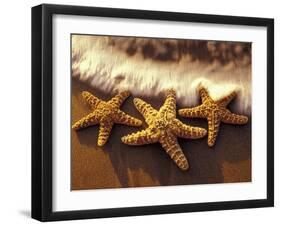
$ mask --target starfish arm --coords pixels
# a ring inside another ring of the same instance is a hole
[[[179,120],[178,119],[174,119],[173,122],[172,130],[175,134],[177,136],[182,138],[195,139],[204,137],[207,133],[207,131],[203,128],[190,126],[186,125]]]
[[[159,136],[159,134],[157,133],[152,133],[151,129],[149,128],[142,130],[135,133],[130,134],[122,137],[121,139],[123,143],[130,145],[139,145],[150,144],[158,142]]]
[[[108,139],[113,126],[113,122],[109,121],[101,121],[100,124],[98,139],[97,143],[99,147],[100,146],[104,146]]]
[[[176,94],[174,89],[168,89],[166,92],[166,97],[165,101],[163,105],[160,109],[160,114],[164,112],[168,112],[167,111],[173,114],[176,114]]]
[[[130,126],[140,126],[142,125],[142,121],[127,114],[120,110],[118,110],[116,115],[114,119],[115,123],[122,124]]]
[[[134,104],[138,111],[142,114],[145,119],[150,121],[151,118],[153,118],[153,116],[156,116],[158,112],[149,104],[142,100],[138,98],[134,98]]]
[[[125,100],[130,96],[130,92],[128,91],[124,91],[120,93],[113,97],[109,102],[109,104],[112,104],[118,107],[119,109],[120,107]]]
[[[181,170],[186,170],[190,167],[189,166],[188,162],[185,156],[178,143],[177,139],[174,135],[170,134],[167,135],[162,137],[161,137],[159,141],[166,152],[170,157],[177,165]]]
[[[233,99],[236,95],[236,92],[234,91],[232,92],[228,95],[224,97],[223,97],[216,101],[216,102],[219,106],[226,107]]]
[[[248,121],[248,117],[243,115],[239,115],[232,113],[229,111],[227,111],[222,117],[221,121],[225,123],[232,124],[241,124],[239,125],[246,124]]]
[[[207,118],[208,122],[208,144],[210,147],[214,146],[218,133],[220,124],[220,118],[219,120],[218,115],[213,113],[212,115]]]
[[[211,98],[206,88],[205,88],[201,86],[200,88],[199,86],[199,92],[201,99],[203,103],[207,101],[210,101],[211,99]]]
[[[95,109],[97,106],[101,101],[101,100],[90,93],[86,91],[83,91],[82,94],[83,99],[89,104],[92,109]]]
[[[94,125],[98,124],[99,120],[99,118],[94,114],[96,113],[92,113],[84,117],[75,123],[73,124],[72,129],[78,130],[84,128]]]
[[[192,108],[188,108],[180,109],[178,112],[180,116],[194,118],[205,118],[207,117],[207,113],[205,109],[204,105],[200,105]]]

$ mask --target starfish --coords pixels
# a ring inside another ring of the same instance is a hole
[[[229,124],[240,124],[238,125],[246,124],[248,120],[248,117],[243,115],[238,115],[233,113],[225,107],[233,100],[237,93],[234,91],[228,95],[223,97],[218,100],[214,101],[210,96],[207,90],[203,87],[199,87],[199,92],[201,97],[202,103],[201,105],[191,108],[179,109],[179,115],[181,116],[195,118],[203,118],[207,119],[208,123],[208,144],[211,148],[214,145],[219,131],[219,127],[221,122]]]
[[[131,145],[139,145],[150,144],[159,142],[173,161],[177,164],[180,169],[185,170],[189,169],[189,165],[187,160],[177,141],[177,137],[194,139],[204,137],[208,131],[202,128],[189,126],[184,124],[176,118],[176,95],[174,90],[170,89],[166,91],[167,96],[166,99],[159,111],[155,109],[149,104],[142,100],[138,98],[134,98],[134,104],[139,112],[143,115],[148,126],[147,128],[132,134],[122,137],[121,139],[123,143]]]
[[[94,96],[90,92],[83,91],[82,96],[84,99],[92,109],[93,111],[89,114],[78,121],[71,127],[76,130],[84,128],[95,125],[100,124],[99,133],[97,142],[98,146],[103,146],[107,141],[110,135],[111,130],[114,124],[115,123],[122,124],[130,126],[142,126],[142,121],[131,116],[120,110],[121,105],[124,101],[131,94],[127,91],[121,92],[108,101],[104,101]]]

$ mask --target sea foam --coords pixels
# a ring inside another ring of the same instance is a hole
[[[76,35],[72,37],[72,76],[77,77],[82,81],[86,82],[96,89],[112,94],[122,90],[129,90],[135,96],[147,96],[156,97],[162,93],[167,88],[174,88],[177,92],[177,103],[182,107],[191,107],[199,103],[197,88],[200,84],[206,87],[214,99],[218,99],[223,96],[228,94],[233,91],[237,91],[237,95],[234,106],[238,113],[251,114],[251,63],[245,63],[235,60],[222,64],[218,61],[203,61],[199,59],[192,59],[192,53],[183,54],[180,59],[174,60],[159,60],[147,57],[145,58],[140,54],[130,55],[118,47],[118,41],[113,45],[110,44],[112,38],[101,36]],[[122,45],[127,42],[123,37]]]

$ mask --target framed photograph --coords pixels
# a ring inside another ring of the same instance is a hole
[[[274,23],[273,19],[122,9],[53,5],[43,4],[32,8],[32,217],[41,221],[46,221],[127,216],[246,208],[269,207],[274,205]]]

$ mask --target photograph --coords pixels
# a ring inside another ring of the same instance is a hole
[[[252,79],[252,42],[184,39],[159,37],[133,37],[72,33],[70,38],[71,84],[71,190],[104,189],[189,185],[227,183],[243,183],[252,181],[252,160],[251,155],[252,133],[251,129]]]

